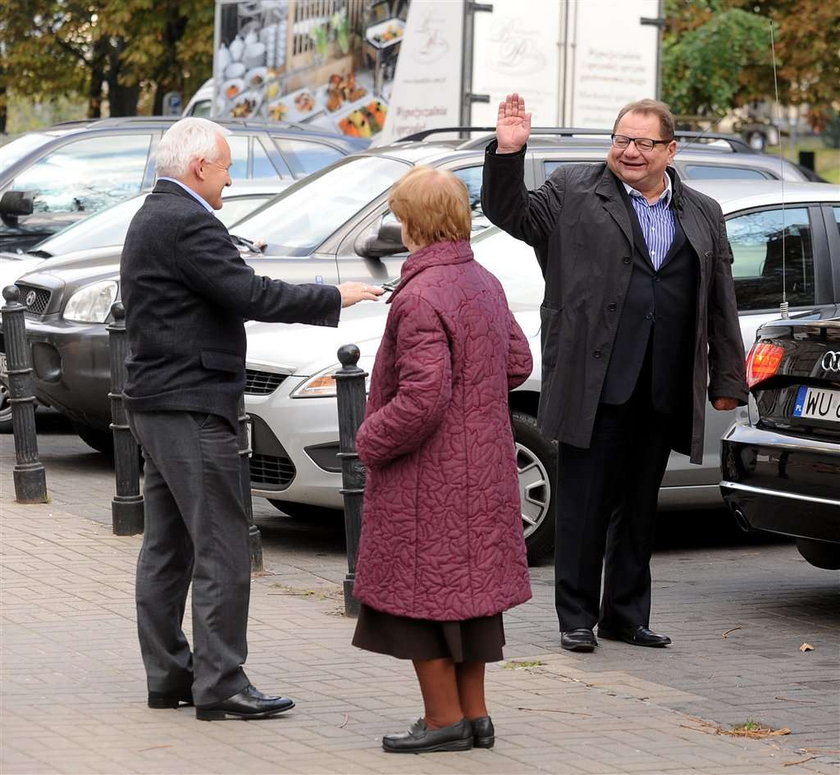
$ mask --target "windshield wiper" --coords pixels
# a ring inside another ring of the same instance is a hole
[[[35,257],[44,258],[49,258],[53,257],[53,254],[47,251],[41,250],[31,250],[27,251],[27,255],[30,255]]]

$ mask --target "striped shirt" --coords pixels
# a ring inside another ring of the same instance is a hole
[[[659,270],[672,244],[676,232],[675,216],[671,208],[672,188],[670,177],[665,175],[666,189],[655,203],[650,204],[642,194],[625,183],[623,183],[630,197],[642,231],[651,261],[655,270]]]

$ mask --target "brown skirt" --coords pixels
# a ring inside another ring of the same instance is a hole
[[[389,655],[401,659],[420,660],[449,658],[456,662],[493,662],[502,660],[505,641],[502,614],[458,621],[437,621],[392,615],[361,604],[357,624],[352,642],[354,646],[370,651]]]

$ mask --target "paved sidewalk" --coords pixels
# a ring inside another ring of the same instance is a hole
[[[382,733],[404,729],[421,711],[421,700],[408,664],[356,650],[349,645],[353,622],[343,617],[339,586],[326,579],[319,594],[293,586],[278,567],[253,579],[248,674],[259,688],[291,695],[299,706],[284,717],[259,722],[197,722],[191,710],[152,711],[145,706],[144,679],[134,628],[133,569],[141,538],[113,536],[108,525],[61,510],[61,501],[86,497],[72,478],[51,481],[52,504],[23,506],[13,503],[10,457],[5,443],[0,476],[0,604],[2,608],[2,706],[0,710],[0,771],[5,775],[52,773],[312,773],[549,773],[583,775],[653,774],[760,775],[839,772],[829,758],[787,748],[783,736],[770,741],[740,739],[717,733],[717,727],[672,709],[673,703],[690,705],[694,695],[617,670],[604,671],[564,652],[510,653],[510,661],[488,669],[488,692],[498,736],[496,748],[465,753],[398,756],[383,753],[378,743]],[[100,492],[88,494],[97,513],[107,506]]]

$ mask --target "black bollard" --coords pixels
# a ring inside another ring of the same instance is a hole
[[[13,430],[17,462],[13,470],[13,477],[16,502],[24,504],[43,503],[48,501],[44,466],[39,459],[34,415],[35,405],[32,382],[31,353],[26,341],[25,322],[25,306],[19,302],[20,292],[17,286],[11,285],[3,289],[2,295],[6,303],[2,308],[2,319]]]
[[[240,471],[242,496],[247,518],[249,535],[249,547],[252,573],[260,572],[264,570],[263,556],[260,531],[254,520],[250,482],[250,457],[251,451],[250,430],[250,419],[245,410],[244,395],[241,395],[238,407]]]
[[[365,387],[366,372],[357,365],[361,353],[356,345],[351,344],[340,347],[337,354],[342,366],[336,373],[339,432],[339,456],[342,467],[342,494],[344,498],[344,508],[348,572],[343,583],[344,591],[345,615],[355,617],[359,612],[359,603],[353,596],[357,554],[360,535],[365,481],[365,469],[356,452],[356,433],[364,417],[366,400]]]
[[[144,500],[139,486],[140,463],[139,448],[128,425],[122,397],[122,392],[127,376],[125,363],[128,353],[125,325],[125,309],[122,302],[116,302],[111,307],[112,321],[108,326],[111,382],[109,395],[112,421],[110,425],[113,437],[115,478],[115,495],[112,501],[112,532],[116,535],[134,535],[142,533],[144,528]]]

